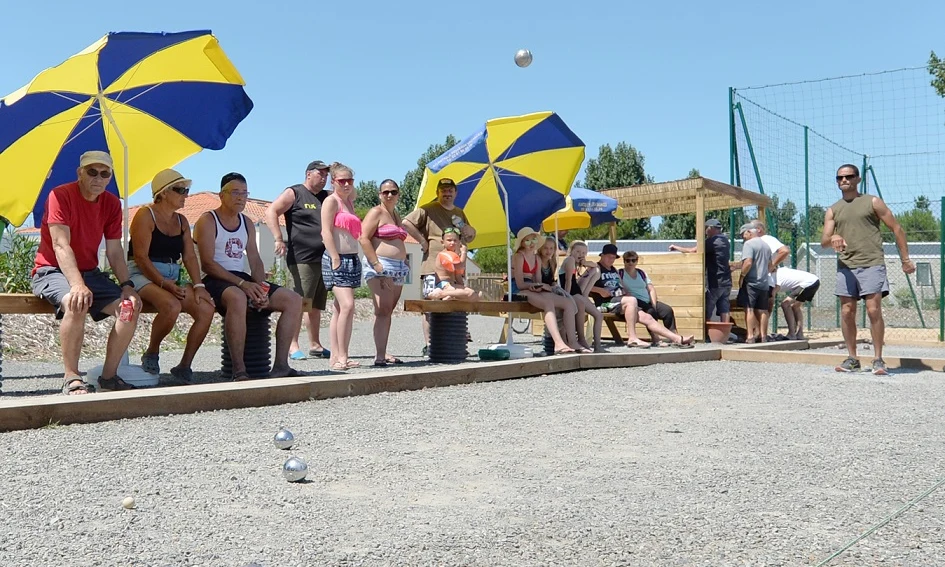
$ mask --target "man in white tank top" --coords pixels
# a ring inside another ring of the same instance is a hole
[[[246,314],[250,302],[256,307],[293,315],[279,318],[276,331],[276,348],[273,366],[268,377],[282,377],[299,375],[288,364],[288,351],[302,305],[301,297],[295,292],[272,283],[264,282],[265,268],[257,249],[255,227],[243,213],[249,194],[245,178],[240,173],[229,173],[221,179],[220,207],[202,215],[195,225],[194,236],[204,273],[203,282],[216,303],[218,311],[224,316],[225,332],[232,361],[233,380],[237,381],[262,377],[248,375],[243,359],[246,337]],[[251,273],[244,272],[244,254]]]

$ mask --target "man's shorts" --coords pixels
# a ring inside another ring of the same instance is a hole
[[[333,287],[356,288],[361,287],[362,271],[362,267],[357,254],[340,254],[341,264],[337,270],[332,269],[331,259],[327,252],[323,255],[322,264],[322,276],[324,284],[327,290],[331,290]]]
[[[291,276],[290,286],[303,298],[303,311],[308,311],[312,308],[323,311],[327,308],[327,292],[322,275],[322,262],[317,262],[299,264],[289,264],[287,268]]]
[[[222,295],[229,287],[239,287],[239,285],[226,280],[219,279],[207,276],[202,279],[207,291],[211,296],[215,303],[217,311],[221,316],[225,316],[225,308]],[[239,271],[230,271],[228,272],[248,282],[253,282],[251,274]],[[282,286],[269,282],[270,288],[267,296],[271,298],[273,294]]]
[[[811,301],[820,287],[820,281],[818,280],[806,288],[800,288],[791,294],[790,297],[799,303],[802,303]]]
[[[720,315],[731,313],[730,299],[731,289],[731,285],[712,288],[708,288],[706,292],[706,312],[709,318],[714,313]]]
[[[858,299],[881,292],[881,297],[886,297],[889,293],[889,286],[885,265],[857,268],[838,268],[836,284],[836,295],[840,297],[850,297]]]
[[[46,300],[56,308],[56,319],[62,319],[65,313],[61,306],[62,299],[71,291],[71,286],[63,273],[56,267],[49,266],[38,268],[32,278],[32,290],[35,295]],[[82,272],[83,281],[92,293],[93,298],[89,313],[94,321],[100,321],[115,314],[102,312],[104,308],[121,298],[122,290],[111,278],[99,269]]]
[[[768,286],[761,288],[745,285],[739,290],[737,302],[738,305],[747,309],[753,309],[767,311],[770,303],[770,289]]]

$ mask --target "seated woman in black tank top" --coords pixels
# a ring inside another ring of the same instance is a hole
[[[183,207],[192,182],[173,170],[163,170],[157,174],[151,184],[154,203],[139,209],[131,222],[129,250],[129,270],[131,279],[142,299],[152,305],[157,312],[152,324],[149,344],[141,359],[143,370],[153,374],[160,374],[160,347],[163,340],[175,326],[178,316],[183,310],[195,320],[189,332],[180,364],[171,369],[172,382],[186,384],[192,381],[191,365],[197,350],[206,337],[214,312],[214,304],[202,281],[189,223],[177,210]],[[181,259],[193,283],[185,283],[181,278]]]

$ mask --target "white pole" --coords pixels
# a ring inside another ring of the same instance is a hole
[[[507,272],[509,280],[508,291],[507,296],[510,303],[512,302],[512,287],[513,277],[511,263],[511,258],[512,254],[511,247],[511,233],[509,207],[509,199],[508,194],[494,166],[491,162],[490,167],[498,188],[501,190],[504,200],[507,234]],[[510,345],[514,343],[512,325],[512,311],[510,307],[507,317],[508,330],[507,337],[507,344]]]
[[[129,245],[129,221],[128,217],[129,209],[128,203],[129,191],[129,168],[128,161],[129,157],[128,146],[119,129],[108,107],[105,103],[105,98],[101,90],[96,95],[101,111],[111,125],[115,132],[122,146],[124,163],[122,192],[124,193],[123,198],[123,238],[122,243],[123,247],[127,252]]]

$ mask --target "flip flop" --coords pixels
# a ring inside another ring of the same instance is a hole
[[[373,364],[374,367],[387,367],[389,363],[385,360],[375,360]]]
[[[335,362],[337,363],[333,363],[330,367],[330,370],[336,372],[346,372],[350,369],[344,364],[339,362]]]
[[[232,376],[232,380],[235,381],[247,381],[251,379],[247,372],[242,372],[235,374]]]
[[[361,366],[360,362],[354,361],[349,359],[345,364],[345,367],[349,369],[353,368],[357,368]]]
[[[635,342],[631,341],[626,343],[627,348],[634,348],[647,349],[652,348],[650,344],[643,341],[637,341]]]
[[[404,362],[400,359],[396,357],[392,356],[390,356],[385,358],[385,362],[388,364],[403,364]]]
[[[302,350],[297,350],[289,354],[289,359],[294,360],[303,360],[307,359],[306,355],[305,354]]]
[[[555,350],[553,354],[555,355],[566,354],[573,354],[577,352],[573,349],[569,347],[565,347],[564,349],[556,350]]]
[[[296,370],[292,368],[288,368],[288,372],[286,374],[279,376],[273,376],[270,372],[270,377],[276,378],[293,377],[297,377],[302,376],[302,374]]]

